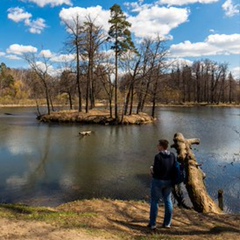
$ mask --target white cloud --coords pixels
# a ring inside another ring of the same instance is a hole
[[[236,4],[234,5],[232,1],[233,0],[227,0],[222,6],[223,10],[225,11],[225,15],[228,17],[234,17],[232,16],[236,15],[240,13],[240,4]]]
[[[36,61],[36,63],[37,69],[43,72],[47,72],[49,75],[53,76],[57,76],[59,74],[59,70],[54,68],[54,66],[50,64],[47,64],[41,61]]]
[[[150,8],[151,7],[155,5],[156,5],[156,3],[148,4],[144,3],[144,0],[140,1],[140,0],[137,2],[125,2],[124,4],[130,11],[135,12],[139,12],[143,10],[144,9]]]
[[[29,20],[30,21],[25,21],[25,25],[29,26],[29,31],[34,34],[41,34],[41,33],[46,27],[45,20],[41,18],[37,18],[39,19],[31,21]]]
[[[135,16],[128,17],[128,21],[132,24],[131,30],[135,35],[137,37],[156,37],[157,35],[161,36],[165,36],[169,34],[171,30],[188,21],[188,17],[190,13],[188,9],[184,8],[178,8],[172,7],[168,8],[164,7],[152,6],[149,7],[143,6],[143,8],[139,9],[139,13]]]
[[[189,66],[192,66],[193,63],[194,62],[187,59],[181,58],[176,58],[172,59],[169,63],[170,67],[172,68],[176,68],[180,66],[187,66],[185,65]]]
[[[205,41],[204,42],[192,43],[190,41],[186,41],[182,43],[177,44],[173,44],[170,48],[170,52],[172,57],[199,57],[206,56],[227,55],[236,55],[240,54],[240,34],[224,35],[226,34],[215,34],[213,35],[209,35]]]
[[[73,20],[77,18],[75,17],[78,17],[80,23],[86,22],[88,16],[89,17],[90,16],[92,21],[96,24],[94,25],[100,26],[107,31],[109,30],[109,26],[108,21],[110,17],[110,13],[109,10],[103,10],[101,6],[96,6],[94,7],[85,8],[77,7],[73,7],[66,9],[67,8],[63,8],[59,14],[60,19],[63,21],[68,23],[69,24],[73,24]]]
[[[236,67],[235,66],[232,70],[231,68],[231,72],[234,78],[240,80],[240,66]]]
[[[59,54],[61,55],[57,55],[51,58],[52,63],[53,62],[57,62],[62,63],[69,62],[73,61],[76,57],[75,54]]]
[[[173,5],[177,6],[181,6],[185,5],[198,3],[205,4],[209,4],[214,3],[220,1],[218,0],[159,0],[159,4],[166,4],[171,6]]]
[[[72,6],[72,1],[70,0],[26,0],[26,1],[34,3],[39,6],[42,7],[47,6],[45,5],[50,5],[51,7],[60,6],[65,4],[66,5]]]
[[[46,58],[48,58],[51,62],[60,63],[70,62],[74,60],[75,58],[75,54],[57,54],[53,53],[49,50],[42,50],[39,54],[39,56]]]
[[[8,55],[9,54],[20,55],[20,56],[26,53],[35,53],[37,52],[37,48],[34,47],[29,45],[27,46],[16,44],[12,44],[12,46],[11,44],[7,50]]]
[[[24,11],[22,8],[17,7],[15,8],[9,8],[8,11],[9,12],[8,15],[8,19],[12,20],[13,21],[18,23],[19,22],[27,20],[31,18],[32,16],[33,15],[29,13]]]
[[[38,54],[41,56],[45,58],[52,58],[54,54],[49,50],[43,50]]]
[[[239,48],[240,50],[240,34],[233,34],[229,35],[223,34],[215,34],[213,35],[209,35],[206,40],[209,44],[216,45],[220,47],[227,48],[231,48],[235,49]]]
[[[8,55],[7,54],[6,58],[12,60],[21,60],[21,58],[15,55],[10,55],[12,54]]]
[[[156,5],[149,5],[145,4],[141,5],[136,4],[136,5],[128,3],[130,4],[126,4],[137,14],[134,16],[130,16],[126,19],[132,24],[131,28],[131,32],[137,37],[154,37],[158,36],[165,37],[169,34],[172,29],[177,28],[181,24],[188,21],[188,17],[190,13],[187,8],[178,8],[172,7],[168,8],[164,7],[160,7]],[[62,21],[67,23],[74,27],[73,21],[78,16],[80,23],[84,23],[89,15],[96,25],[102,26],[105,31],[108,31],[110,26],[108,22],[110,18],[110,10],[103,10],[101,6],[97,6],[95,7],[83,8],[79,7],[63,8],[60,13],[59,16]]]
[[[209,32],[211,33],[215,33],[215,30],[214,29],[210,29]]]
[[[33,15],[27,12],[26,12],[21,8],[15,7],[17,8],[12,8],[8,9],[9,15],[8,13],[8,18],[18,23],[20,22],[24,22],[25,26],[29,27],[29,32],[35,34],[40,34],[46,27],[45,20],[41,18],[39,18],[36,20],[31,20],[32,16]]]
[[[0,52],[0,57],[5,56],[5,53],[4,52]]]

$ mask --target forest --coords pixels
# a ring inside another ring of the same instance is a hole
[[[67,106],[70,110],[75,109],[87,112],[95,107],[97,103],[101,102],[109,109],[110,115],[118,119],[120,110],[125,115],[142,112],[147,104],[152,107],[151,116],[155,116],[155,107],[159,104],[184,104],[188,103],[203,104],[240,104],[240,79],[235,79],[228,69],[228,64],[216,62],[209,59],[199,59],[190,64],[168,58],[167,40],[158,37],[144,39],[140,42],[134,43],[129,29],[131,25],[127,20],[119,5],[115,4],[111,9],[110,28],[107,34],[102,27],[96,25],[89,15],[82,24],[76,15],[71,22],[64,22],[68,35],[64,48],[72,58],[63,60],[61,64],[43,50],[41,54],[31,53],[26,53],[22,57],[30,67],[17,69],[8,67],[4,62],[0,64],[0,104],[27,104],[46,105],[48,115],[54,110],[54,106],[59,105]]]

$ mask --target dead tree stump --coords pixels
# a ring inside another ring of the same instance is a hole
[[[178,156],[178,161],[184,164],[185,169],[186,173],[186,187],[189,197],[191,199],[194,209],[198,212],[213,213],[217,213],[219,214],[223,212],[221,210],[208,194],[204,181],[205,175],[202,171],[196,159],[196,158],[191,149],[191,144],[199,144],[200,140],[196,138],[192,139],[185,139],[182,133],[176,133],[173,139],[174,143],[171,147],[175,148],[177,152]]]

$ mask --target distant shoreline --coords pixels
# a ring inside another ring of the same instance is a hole
[[[167,104],[157,104],[156,107],[217,107],[236,108],[240,108],[240,103],[238,104],[217,104],[199,103],[182,103],[176,104],[171,103]],[[0,108],[21,107],[36,107],[36,105],[34,104],[0,104]],[[105,104],[97,103],[96,106],[96,108],[101,107],[105,107]],[[56,107],[68,107],[68,105],[63,105],[57,104],[53,106]],[[43,105],[39,105],[39,107],[46,107],[46,105],[42,104]],[[152,105],[148,104],[144,107],[152,107],[150,106]]]

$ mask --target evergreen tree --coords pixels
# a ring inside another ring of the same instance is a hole
[[[126,17],[121,8],[119,5],[115,4],[110,9],[111,13],[111,17],[109,21],[110,25],[111,24],[110,28],[108,32],[109,36],[109,40],[111,40],[113,44],[110,48],[114,50],[115,56],[115,118],[117,122],[119,120],[118,113],[118,62],[120,54],[129,50],[135,50],[134,44],[131,37],[131,33],[129,29],[131,25],[126,19]]]

